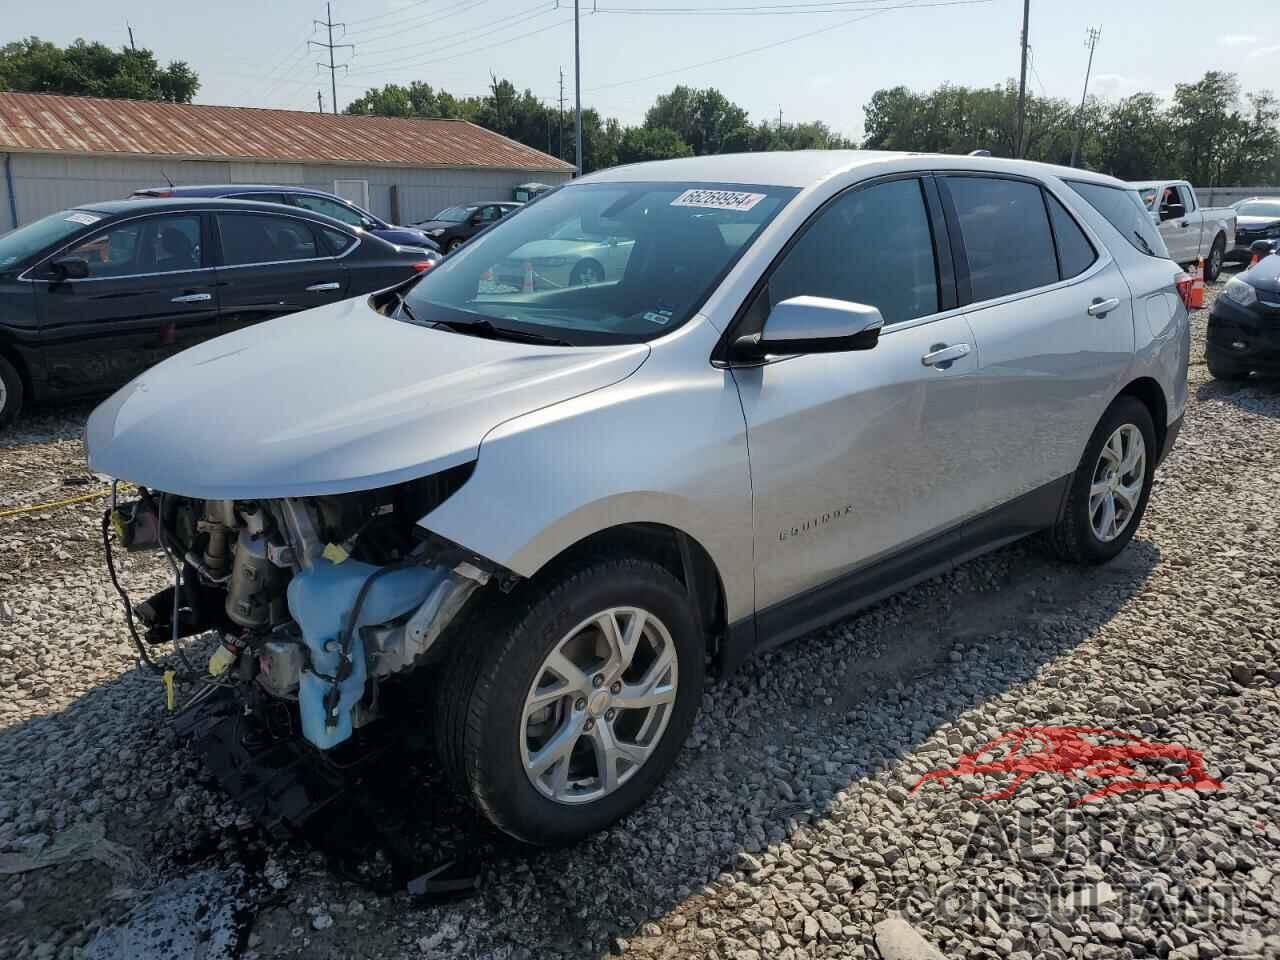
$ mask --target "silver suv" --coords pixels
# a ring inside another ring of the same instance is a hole
[[[128,548],[162,547],[181,583],[138,607],[138,643],[217,630],[224,640],[207,668],[177,670],[179,686],[234,685],[249,715],[285,708],[300,738],[350,760],[396,734],[397,704],[430,705],[439,755],[462,792],[499,827],[530,843],[567,842],[603,828],[640,804],[669,771],[695,720],[705,677],[995,547],[1038,532],[1062,559],[1100,564],[1123,550],[1142,520],[1154,472],[1182,425],[1189,346],[1186,287],[1135,192],[1118,181],[1082,171],[986,158],[827,151],[691,158],[606,170],[541,197],[408,285],[236,331],[160,363],[95,410],[86,429],[91,469],[138,483],[142,497],[114,508],[115,537]],[[615,268],[579,281],[547,241],[569,233],[597,238]]]

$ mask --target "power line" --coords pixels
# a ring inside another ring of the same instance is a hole
[[[1084,120],[1084,111],[1095,48],[1101,36],[1101,28],[1090,28],[1087,34],[1086,44],[1089,48],[1089,56],[1077,119],[1077,126],[1070,163],[1075,168],[1080,151],[1082,141]]]
[[[502,25],[477,34],[474,26],[450,35],[434,36],[429,39],[416,41],[395,47],[373,50],[376,57],[403,50],[434,46],[458,37],[467,37],[473,39],[506,29],[526,19],[531,19],[530,14],[537,15],[555,10],[557,6],[552,0],[543,1],[515,12],[503,18]],[[365,43],[361,46],[367,54],[369,44]]]
[[[336,23],[331,20],[331,4],[326,2],[326,21],[314,21],[315,26],[325,26],[328,31],[328,43],[308,39],[308,44],[329,50],[329,64],[327,68],[330,72],[331,86],[331,112],[337,114],[336,71],[340,66],[345,70],[349,68],[345,65],[334,65],[334,50],[340,48],[349,48],[354,55],[355,48],[353,44],[347,43],[334,45],[333,40],[333,28],[338,25],[345,32],[346,27],[345,23]],[[324,68],[324,63],[318,63],[317,67]]]
[[[734,53],[688,65],[635,78],[602,85],[585,91],[591,93],[660,78],[707,66],[714,65],[774,48],[842,28],[891,11],[907,9],[923,9],[937,7],[964,6],[989,3],[994,0],[937,0],[929,3],[902,3],[892,6],[885,6],[838,23],[828,25],[786,38]]]
[[[370,30],[356,31],[349,31],[348,36],[359,37],[362,45],[380,42],[390,37],[402,37],[410,30],[424,24],[428,24],[433,27],[442,20],[471,11],[491,1],[489,0],[464,0],[454,5],[424,16],[400,21],[393,26],[372,28],[375,36],[364,36]]]
[[[903,4],[895,4],[895,0],[808,0],[808,2],[763,4],[747,6],[681,7],[597,7],[594,12],[614,14],[641,15],[665,15],[722,16],[797,14],[835,12],[845,12],[859,8],[878,11],[903,8]]]
[[[412,67],[432,65],[446,62],[512,43],[520,41],[563,25],[569,22],[567,18],[533,30],[527,31],[515,37],[508,38],[486,45],[461,51],[446,57],[432,58],[402,65],[402,67]],[[384,73],[389,69],[397,69],[394,67],[385,66],[357,72],[353,75],[364,75]]]
[[[433,0],[415,0],[398,8],[381,13],[358,19],[349,22],[350,25],[365,23],[386,18],[387,17],[401,15],[407,10],[413,7],[420,6]]]
[[[453,47],[516,28],[529,21],[556,11],[557,7],[544,2],[527,9],[514,20],[510,20],[499,26],[487,29],[477,33],[473,30],[460,31],[452,35],[428,41],[407,45],[398,49],[427,48],[425,55],[430,56]],[[376,67],[365,70],[357,70],[357,75],[375,70],[385,70],[418,63],[424,54],[420,53],[382,62]],[[380,55],[389,51],[377,51],[375,55]]]

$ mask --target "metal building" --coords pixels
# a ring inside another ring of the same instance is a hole
[[[393,222],[408,223],[424,220],[448,205],[467,201],[512,199],[514,188],[533,179],[557,185],[571,177],[572,165],[466,121],[338,115],[266,109],[0,92],[0,232],[56,211],[84,203],[127,197],[133,190],[166,184],[257,183],[298,185],[335,192]]]

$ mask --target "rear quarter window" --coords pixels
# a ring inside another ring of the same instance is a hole
[[[1131,246],[1146,255],[1163,259],[1169,259],[1168,251],[1147,209],[1136,190],[1100,184],[1072,181],[1065,181],[1068,186],[1111,224]]]

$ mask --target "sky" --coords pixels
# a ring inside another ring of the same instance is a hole
[[[944,82],[980,86],[1018,77],[1022,0],[581,0],[582,103],[629,124],[639,123],[656,96],[677,84],[715,87],[749,111],[753,120],[824,121],[846,136],[861,136],[864,105],[876,89],[900,85],[926,91]],[[324,0],[63,0],[41,3],[7,0],[0,43],[32,34],[64,45],[80,37],[117,46],[127,43],[131,24],[137,45],[152,49],[159,61],[186,60],[202,81],[196,102],[316,110],[318,90],[331,110],[329,72],[314,65],[329,54],[305,43],[328,38],[312,21],[326,17]],[[484,93],[492,71],[554,105],[563,67],[566,108],[573,109],[573,0],[334,0],[332,18],[349,26],[335,30],[335,42],[354,44],[336,51],[339,108],[373,86],[421,80],[459,95]],[[1237,72],[1244,90],[1280,89],[1280,3],[1228,4],[1222,17],[1207,16],[1203,0],[1031,0],[1029,90],[1078,100],[1087,64],[1087,28],[1100,27],[1090,92],[1112,99],[1148,89],[1168,98],[1178,82],[1192,82],[1212,68]]]

